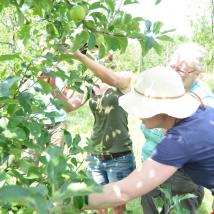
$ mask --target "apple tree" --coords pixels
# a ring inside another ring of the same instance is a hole
[[[86,83],[91,85],[92,81],[85,68],[67,53],[68,47],[73,52],[84,47],[88,50],[92,50],[97,47],[99,51],[99,58],[102,58],[111,51],[125,52],[130,38],[138,41],[141,45],[142,57],[146,55],[150,49],[154,48],[160,54],[161,48],[158,40],[168,40],[167,31],[162,30],[163,23],[158,21],[154,23],[141,17],[135,17],[123,11],[123,6],[137,3],[137,0],[72,0],[0,0],[1,27],[0,58],[0,189],[0,213],[37,213],[41,214],[66,213],[77,213],[84,205],[84,195],[102,189],[87,177],[83,166],[83,161],[79,157],[85,152],[93,151],[93,146],[89,140],[86,146],[80,146],[81,134],[73,135],[64,129],[64,136],[68,153],[63,149],[49,144],[50,136],[42,121],[34,116],[40,114],[54,121],[57,112],[45,113],[45,103],[35,98],[35,94],[23,88],[27,81],[31,80],[40,85],[40,89],[35,87],[36,93],[49,94],[52,89],[46,82],[38,78],[40,72],[66,80],[68,87],[81,93],[81,87]],[[34,157],[25,153],[30,150],[38,155],[38,164],[35,164]],[[63,103],[56,99],[51,102],[58,108],[62,107]],[[48,73],[55,65],[54,72]],[[157,0],[153,2],[157,4],[161,1]],[[67,66],[56,66],[60,64]]]

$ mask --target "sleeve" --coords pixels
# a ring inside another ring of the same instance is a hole
[[[132,83],[132,78],[133,74],[131,72],[127,71],[119,71],[121,72],[116,72],[117,76],[117,77],[120,81],[120,83],[118,87],[118,88],[121,92],[121,93],[125,94],[129,92],[130,92]]]
[[[172,134],[168,134],[157,146],[153,152],[151,156],[152,159],[160,163],[172,166],[179,168],[182,168],[184,164],[188,162],[191,158],[191,153],[190,155],[188,147],[187,145],[182,137],[177,134],[178,135]]]

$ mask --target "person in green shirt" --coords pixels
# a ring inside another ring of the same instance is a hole
[[[131,81],[131,73],[127,72],[116,72],[84,54],[80,51],[73,53],[69,53],[88,67],[95,75],[98,79],[92,87],[90,92],[89,105],[91,111],[94,117],[94,122],[91,137],[96,152],[88,155],[88,166],[87,170],[90,177],[97,183],[102,185],[117,181],[122,179],[129,175],[136,167],[135,160],[132,150],[132,141],[129,134],[127,113],[119,104],[118,98],[129,91],[131,87],[130,85]],[[123,204],[112,208],[114,214],[120,214],[125,213],[126,208],[125,204]],[[98,209],[97,214],[108,214],[108,209]],[[108,60],[112,60],[112,56],[107,59]],[[97,53],[93,53],[94,56]]]

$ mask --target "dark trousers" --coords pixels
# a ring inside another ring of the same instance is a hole
[[[180,195],[190,193],[194,194],[197,198],[192,198],[186,199],[181,202],[181,206],[183,207],[191,213],[189,214],[196,214],[198,213],[198,209],[202,202],[204,195],[204,188],[196,184],[192,181],[190,177],[181,170],[178,170],[178,171],[163,184],[167,186],[171,189],[172,195]],[[159,214],[159,213],[153,201],[153,198],[160,197],[165,197],[163,193],[160,190],[156,189],[152,191],[141,197],[141,203],[143,207],[144,214]],[[170,206],[170,204],[164,204],[161,214],[170,213],[168,210]]]

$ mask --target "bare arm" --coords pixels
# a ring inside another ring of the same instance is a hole
[[[75,96],[73,96],[73,94],[71,90],[67,89],[65,93],[65,91],[61,92],[58,88],[54,88],[52,93],[54,97],[58,98],[59,100],[63,101],[65,106],[64,109],[66,112],[70,112],[77,109],[83,105],[83,95],[81,94],[79,94]],[[72,96],[69,96],[69,94],[72,94]]]
[[[109,207],[113,207],[118,205],[123,204],[139,196],[143,195],[157,187],[161,184],[176,172],[177,168],[159,163],[151,159],[147,159],[149,160],[144,161],[140,167],[135,170],[127,177],[120,181],[108,184],[104,186],[104,192],[100,193],[90,194],[89,197],[89,209],[93,209]]]
[[[81,94],[79,94],[75,96],[74,95],[73,91],[69,89],[66,88],[65,87],[63,91],[59,90],[56,84],[55,78],[43,76],[45,75],[41,73],[40,78],[47,82],[51,86],[53,90],[52,91],[52,95],[56,98],[64,102],[64,109],[66,112],[70,112],[77,109],[83,105],[84,104],[83,99],[83,95]]]
[[[109,85],[113,86],[123,91],[128,90],[126,89],[130,87],[131,76],[130,73],[126,72],[115,72],[112,70],[95,61],[83,54],[79,51],[78,51],[74,53],[74,55],[79,61],[83,63],[99,78],[105,83]]]

